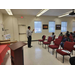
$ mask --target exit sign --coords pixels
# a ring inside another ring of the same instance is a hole
[[[20,17],[23,18],[23,16]]]

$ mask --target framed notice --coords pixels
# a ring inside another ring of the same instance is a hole
[[[7,40],[11,38],[11,35],[10,34],[6,34],[5,36],[4,34],[5,39]]]
[[[43,24],[43,29],[48,29],[48,24]]]
[[[2,31],[4,31],[4,28],[2,28]]]
[[[56,30],[61,30],[61,25],[56,25]]]

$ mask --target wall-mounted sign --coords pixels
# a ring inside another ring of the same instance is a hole
[[[59,24],[56,25],[56,30],[61,30],[61,25]]]
[[[43,29],[48,29],[48,24],[43,24]]]
[[[11,38],[11,35],[9,34],[8,34],[4,35],[4,36],[6,40]]]

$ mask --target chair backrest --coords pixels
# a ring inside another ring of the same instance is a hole
[[[73,42],[75,40],[72,38],[70,38],[71,42]]]
[[[52,37],[49,36],[47,42],[51,42],[52,41]]]
[[[69,37],[70,39],[74,37],[72,36],[71,34]]]
[[[66,41],[64,44],[64,50],[67,50],[71,52],[74,48],[73,49],[74,44],[75,43]]]
[[[69,37],[71,41],[72,43],[73,41],[73,36],[71,34]]]
[[[55,40],[54,44],[58,46],[60,45],[61,41],[61,39],[55,39]]]
[[[57,38],[62,40],[63,36],[60,36]]]
[[[44,34],[43,39],[44,40],[45,40],[46,36]]]

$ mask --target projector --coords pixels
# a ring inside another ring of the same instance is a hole
[[[75,15],[74,11],[69,14],[70,15]]]

